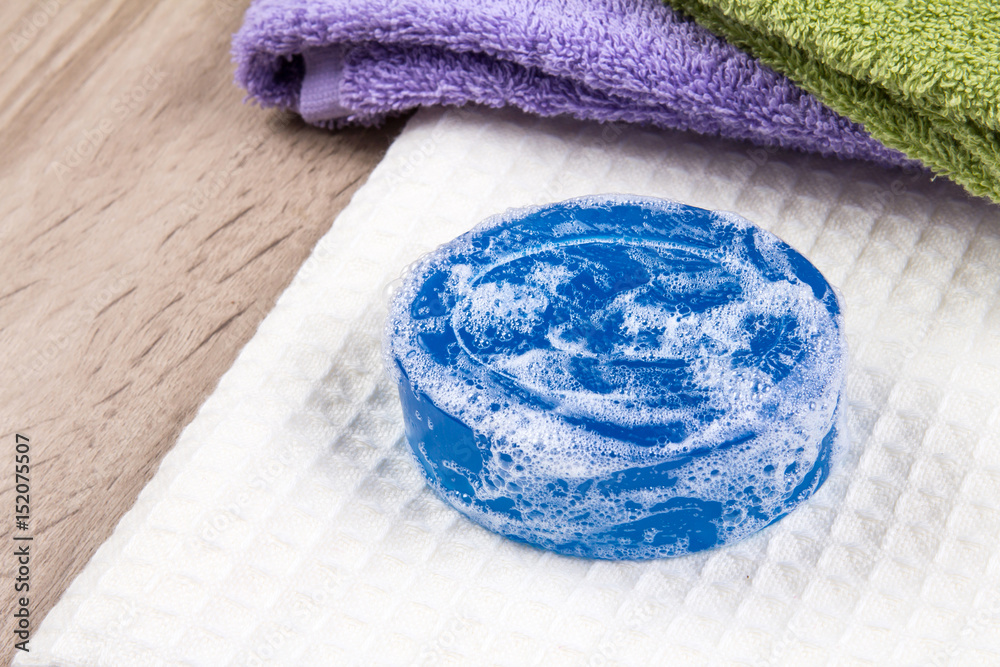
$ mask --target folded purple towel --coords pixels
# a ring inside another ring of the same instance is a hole
[[[329,126],[351,123],[372,124],[393,113],[424,105],[477,103],[493,107],[513,105],[542,116],[568,114],[581,119],[635,122],[745,140],[765,146],[777,146],[888,164],[907,164],[906,157],[872,139],[861,127],[834,113],[791,82],[655,0],[276,0],[256,0],[250,7],[233,44],[237,80],[259,104],[296,110],[310,123]]]

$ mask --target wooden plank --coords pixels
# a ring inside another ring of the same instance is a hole
[[[229,46],[247,3],[233,0],[113,1],[18,0],[0,5],[0,24],[11,28],[0,45],[8,61],[0,77],[0,418],[5,470],[0,488],[0,503],[11,518],[15,432],[31,437],[31,530],[19,533],[9,521],[0,526],[4,553],[13,554],[13,533],[32,536],[30,611],[34,629],[126,511],[170,447],[322,235],[384,153],[403,121],[375,130],[321,131],[296,119],[242,104],[243,92],[233,85]],[[13,618],[2,616],[4,663],[13,655]],[[3,609],[12,609],[15,593],[9,582],[0,593]],[[2,560],[5,582],[16,570],[12,554]]]

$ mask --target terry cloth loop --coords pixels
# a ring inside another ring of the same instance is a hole
[[[312,123],[334,120],[350,115],[351,110],[340,104],[340,88],[343,77],[344,49],[338,45],[324,48],[305,49],[302,54],[305,67],[300,96],[299,112],[305,121]]]

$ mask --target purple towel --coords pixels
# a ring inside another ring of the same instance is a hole
[[[655,0],[256,0],[249,8],[233,44],[237,80],[260,104],[297,110],[309,123],[327,126],[376,123],[387,115],[423,105],[477,103],[493,107],[513,105],[542,116],[568,114],[581,119],[634,122],[746,140],[768,147],[777,146],[888,164],[908,164],[906,157],[872,139],[861,127],[834,113],[786,79]]]

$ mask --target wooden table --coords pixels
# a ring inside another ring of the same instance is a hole
[[[126,511],[161,460],[310,252],[386,150],[403,123],[398,120],[379,130],[324,131],[307,126],[296,118],[242,104],[244,93],[233,84],[229,47],[248,0],[15,0],[0,4],[3,66],[0,82],[0,431],[3,444],[2,522],[2,663],[7,664],[14,653],[14,589],[16,537],[30,537],[30,623],[34,629]],[[15,528],[15,434],[30,438],[30,514],[27,531]]]

